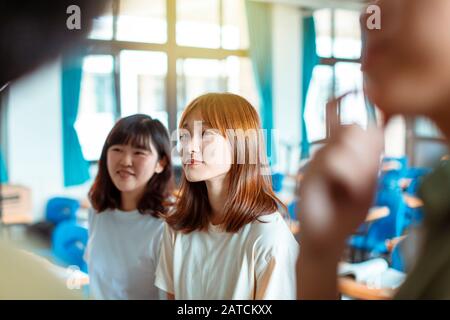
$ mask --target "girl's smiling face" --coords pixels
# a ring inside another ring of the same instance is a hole
[[[181,146],[181,155],[186,178],[191,182],[205,181],[220,177],[225,177],[230,170],[232,162],[232,150],[231,145],[227,138],[222,135],[217,129],[212,128],[210,124],[205,122],[199,109],[195,109],[187,116],[180,130],[179,135]]]
[[[127,145],[119,144],[110,146],[107,151],[107,169],[112,181],[118,190],[125,193],[134,193],[139,194],[144,190],[148,182],[154,174],[162,172],[164,168],[152,143],[150,143],[150,147],[148,150],[134,147],[128,144]]]

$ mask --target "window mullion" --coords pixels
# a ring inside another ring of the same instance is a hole
[[[166,4],[167,20],[167,29],[168,33],[167,36],[168,42],[167,60],[168,64],[166,80],[166,102],[169,121],[169,131],[172,132],[176,130],[177,112],[177,72],[176,68],[177,56],[176,33],[176,0],[167,0]]]

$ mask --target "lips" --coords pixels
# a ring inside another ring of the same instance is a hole
[[[134,174],[132,171],[126,170],[118,170],[116,173],[122,178],[127,178],[135,175]]]
[[[203,164],[204,162],[200,160],[194,159],[188,159],[183,163],[186,165],[191,166],[195,166]]]

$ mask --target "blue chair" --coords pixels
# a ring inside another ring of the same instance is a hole
[[[377,191],[374,206],[389,207],[389,214],[388,216],[372,222],[363,224],[359,229],[356,235],[350,237],[348,244],[353,248],[369,252],[371,257],[379,256],[388,253],[386,245],[386,240],[400,236],[403,230],[402,226],[398,223],[399,217],[405,216],[406,204],[403,198],[403,191],[400,185],[400,181],[406,174],[407,157],[401,158],[385,158],[382,162],[395,161],[399,162],[398,168],[382,172],[379,178]]]
[[[63,221],[70,220],[75,220],[77,211],[80,207],[80,202],[75,199],[64,197],[55,197],[50,199],[47,203],[45,216],[47,221],[51,222],[56,225]]]
[[[391,254],[391,268],[402,272],[406,272],[405,262],[403,254],[401,250],[401,246],[400,245],[396,245],[393,250]]]
[[[410,184],[406,187],[405,193],[413,197],[417,197],[418,190],[425,176],[431,173],[432,169],[428,168],[412,167],[407,170],[406,178],[411,179]],[[402,230],[402,232],[412,226],[416,226],[420,224],[423,220],[423,212],[422,207],[411,207],[407,206],[403,216],[399,216],[399,218],[397,221],[398,226],[397,228]]]
[[[293,220],[298,220],[297,215],[297,201],[292,201],[287,207],[289,215],[289,217]]]
[[[280,173],[274,173],[272,176],[272,187],[275,193],[276,192],[280,192],[282,189],[284,178],[284,174]]]
[[[61,264],[66,266],[75,265],[79,267],[83,272],[87,272],[87,265],[83,258],[88,240],[88,229],[79,225],[74,221],[64,221],[58,224],[55,229],[52,236],[52,252],[55,258]]]

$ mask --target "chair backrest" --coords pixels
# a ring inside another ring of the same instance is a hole
[[[67,265],[77,265],[83,272],[87,272],[87,265],[83,258],[88,239],[88,229],[79,225],[74,221],[63,221],[56,226],[52,236],[52,251],[55,257]]]
[[[77,211],[80,207],[80,202],[75,199],[64,197],[54,197],[49,200],[46,207],[46,220],[51,222],[56,225],[63,221],[70,220],[75,220]]]

